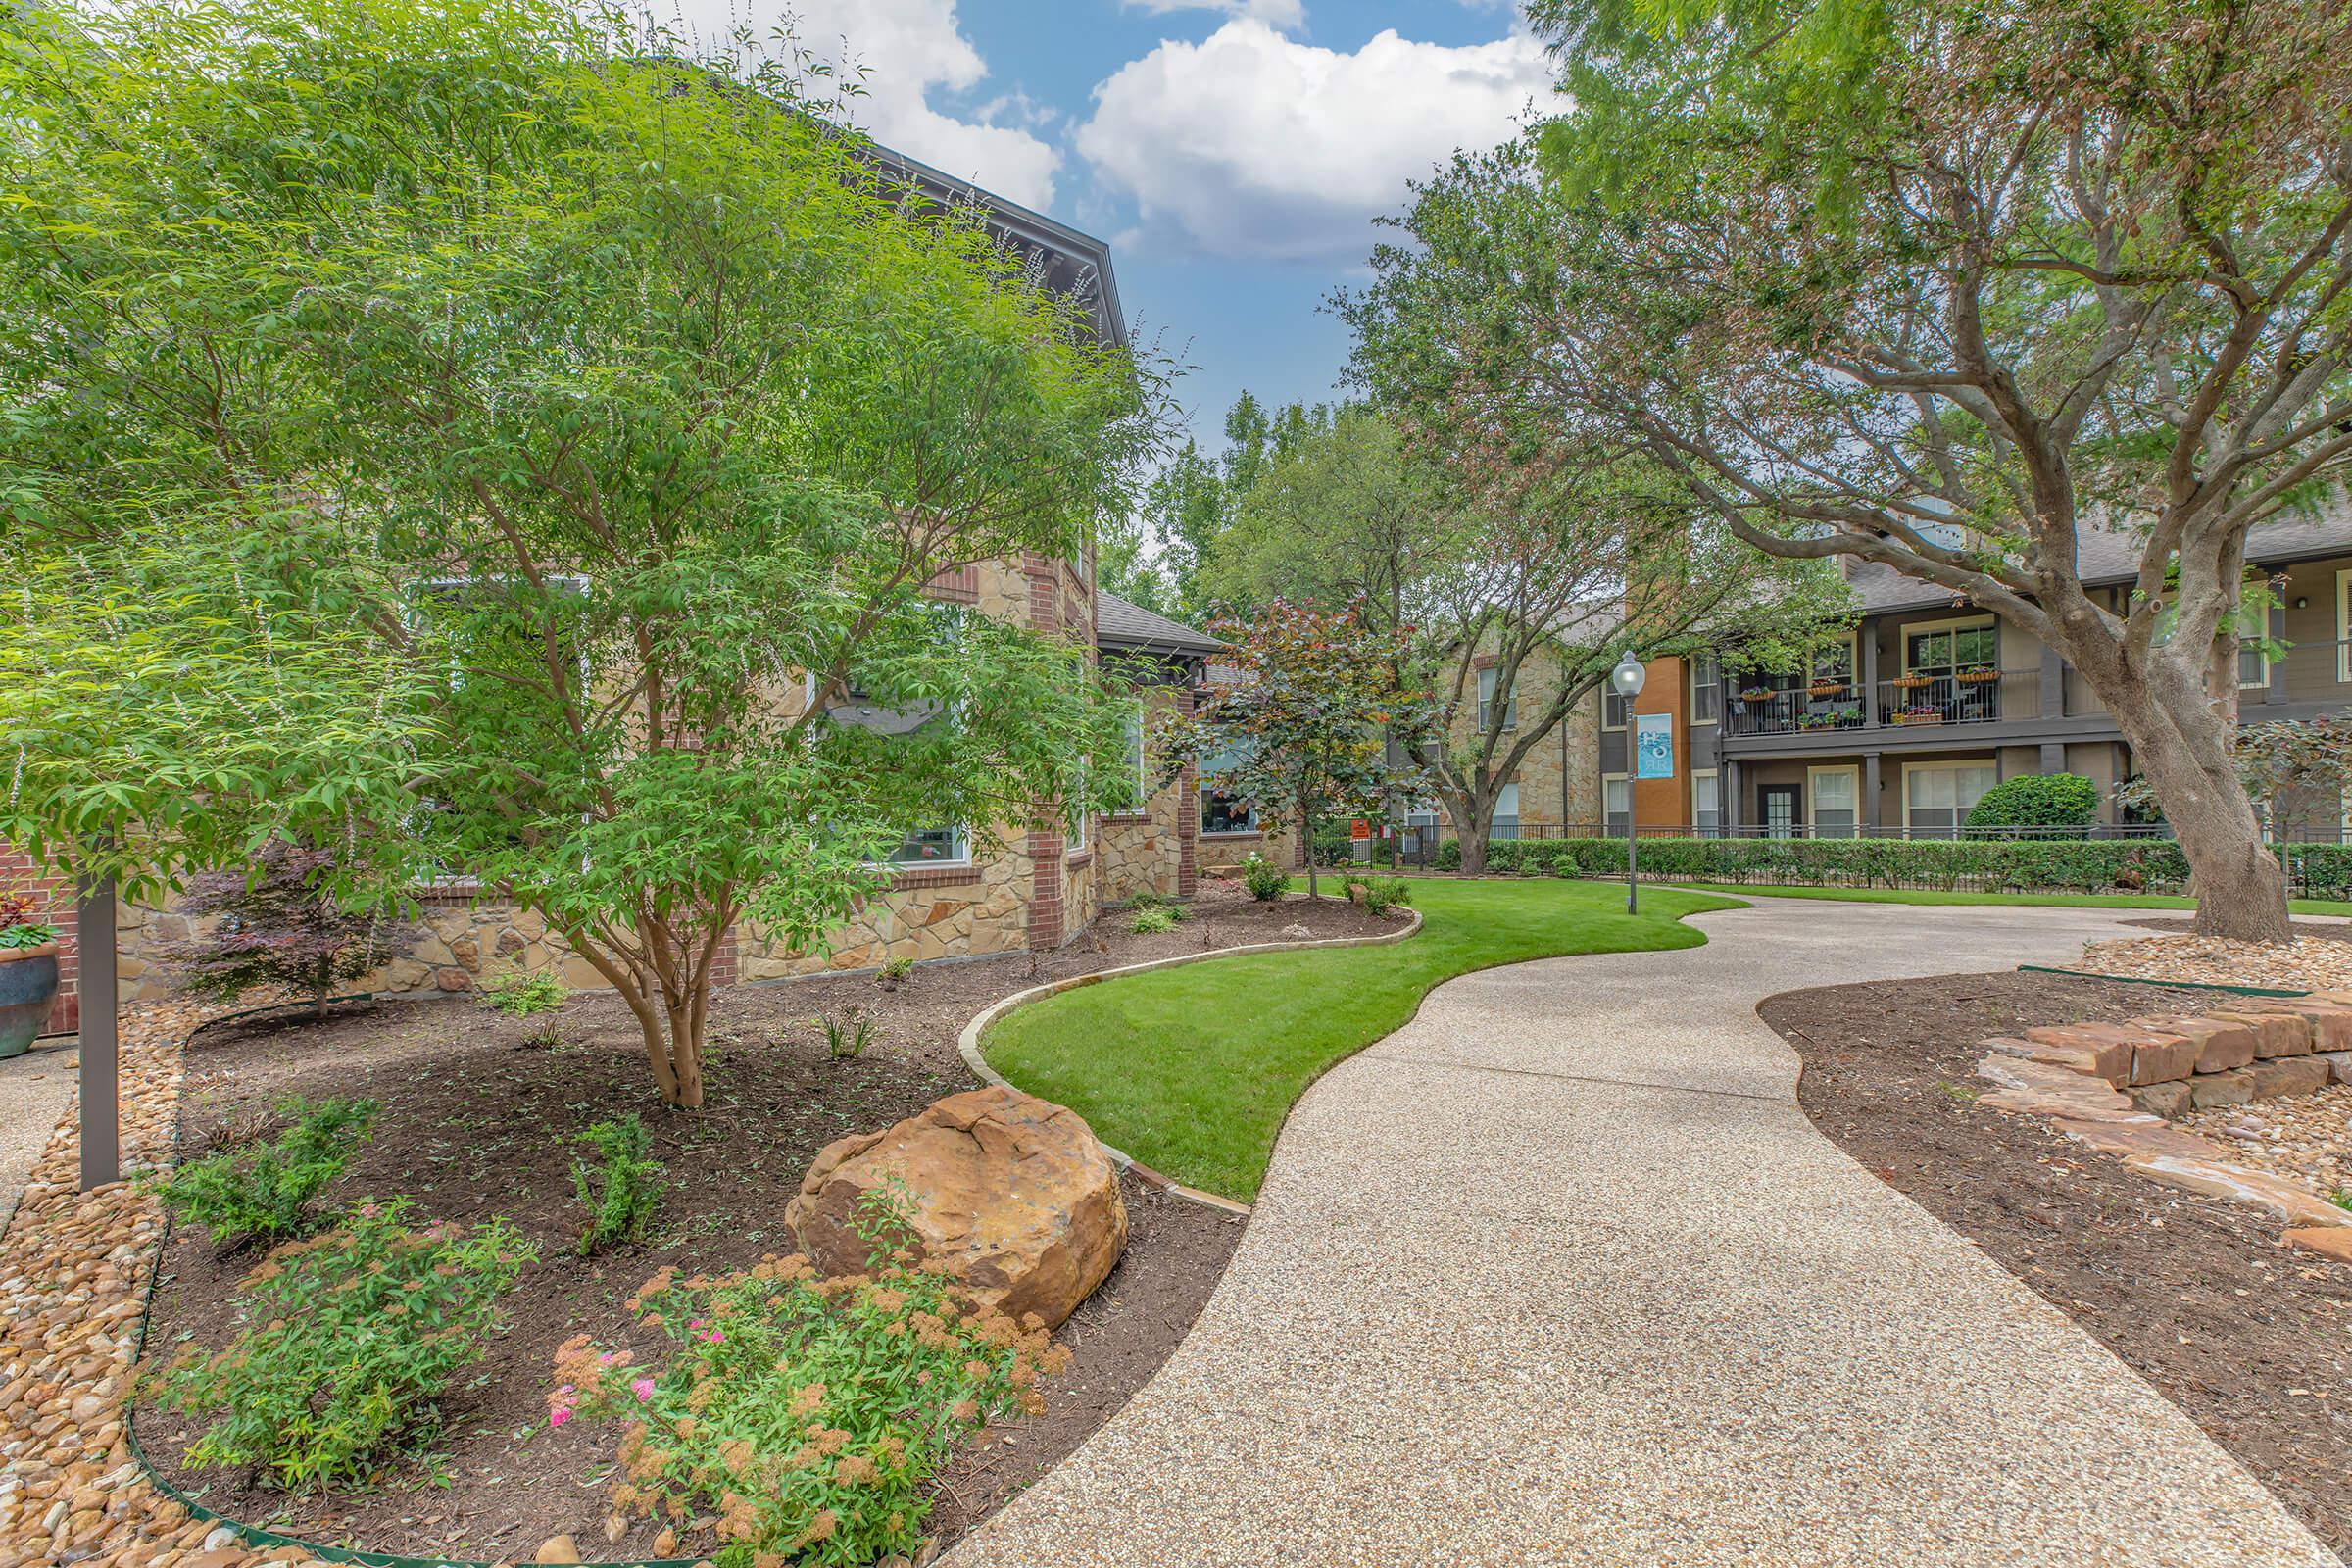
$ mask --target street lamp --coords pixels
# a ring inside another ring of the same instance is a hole
[[[1628,751],[1627,781],[1628,896],[1627,908],[1629,915],[1637,912],[1637,869],[1635,824],[1635,780],[1639,773],[1638,739],[1631,713],[1631,702],[1642,692],[1645,678],[1644,667],[1629,648],[1612,670],[1609,678],[1614,691],[1628,703],[1626,736]]]

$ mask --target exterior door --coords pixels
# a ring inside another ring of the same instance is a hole
[[[1800,810],[1800,787],[1793,784],[1768,784],[1759,787],[1759,800],[1763,822],[1768,836],[1777,839],[1791,838]]]

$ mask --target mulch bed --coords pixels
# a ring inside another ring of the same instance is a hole
[[[2280,1245],[2278,1222],[2259,1210],[2164,1188],[2027,1118],[1976,1107],[1981,1039],[2034,1027],[2200,1008],[2213,993],[2012,972],[1799,990],[1766,999],[1757,1011],[1804,1059],[1799,1101],[1820,1130],[1870,1169],[1955,1229],[2077,1321],[2180,1407],[2340,1554],[2352,1548],[2352,1266],[2324,1264]]]
[[[197,1433],[189,1421],[142,1402],[136,1422],[142,1443],[168,1478],[218,1511],[311,1539],[413,1555],[527,1559],[544,1539],[569,1533],[591,1557],[650,1555],[654,1526],[644,1522],[608,1546],[603,1486],[617,1434],[581,1421],[551,1432],[544,1407],[555,1347],[578,1332],[650,1358],[664,1343],[634,1328],[621,1303],[660,1265],[715,1274],[795,1250],[782,1213],[817,1149],[844,1134],[885,1126],[974,1083],[956,1048],[960,1027],[992,1001],[1046,980],[1192,952],[1285,939],[1282,928],[1304,924],[1314,937],[1366,935],[1389,927],[1335,900],[1258,905],[1222,888],[1206,890],[1175,931],[1137,937],[1115,913],[1059,953],[923,966],[893,986],[867,974],[731,988],[713,997],[707,1104],[698,1112],[664,1112],[654,1096],[635,1021],[610,997],[580,996],[556,1012],[513,1020],[465,1003],[382,1003],[329,1015],[280,1014],[215,1027],[188,1049],[181,1150],[198,1150],[214,1126],[287,1096],[368,1095],[383,1104],[374,1134],[321,1203],[403,1194],[426,1216],[468,1222],[504,1215],[541,1249],[506,1306],[511,1326],[443,1405],[430,1466],[406,1465],[372,1491],[292,1500],[235,1474],[182,1471],[176,1458]],[[932,1525],[944,1545],[1077,1446],[1159,1367],[1198,1315],[1240,1239],[1239,1221],[1126,1180],[1132,1235],[1123,1262],[1058,1335],[1075,1356],[1067,1372],[1042,1381],[1046,1414],[983,1436],[941,1476]],[[670,1183],[647,1242],[585,1260],[571,1254],[581,1216],[572,1192],[573,1133],[588,1123],[634,1110],[646,1120]],[[223,1257],[193,1230],[175,1233],[166,1253],[149,1344],[158,1360],[185,1334],[217,1348],[234,1326],[230,1290],[258,1259],[250,1250]],[[853,1060],[830,1057],[819,1020],[855,1005],[874,1020],[872,1044]]]

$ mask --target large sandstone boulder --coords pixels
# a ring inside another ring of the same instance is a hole
[[[868,1246],[854,1227],[863,1196],[896,1178],[909,1199],[918,1261],[943,1264],[980,1303],[1017,1319],[1034,1312],[1049,1328],[1058,1326],[1109,1273],[1124,1249],[1128,1226],[1115,1167],[1081,1117],[1068,1108],[999,1086],[956,1094],[885,1131],[842,1138],[820,1151],[785,1215],[803,1252],[826,1274],[857,1274],[868,1269]]]

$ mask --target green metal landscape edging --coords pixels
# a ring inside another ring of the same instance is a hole
[[[2039,965],[2019,965],[2019,972],[2049,974],[2174,989],[2195,989],[2261,997],[2293,998],[2311,995],[2307,990],[2275,988],[2132,977]]]
[[[521,1561],[512,1556],[493,1561],[449,1557],[421,1557],[326,1544],[236,1520],[213,1510],[167,1480],[147,1456],[135,1433],[135,1398],[127,1392],[122,1408],[123,1435],[129,1453],[155,1492],[184,1508],[193,1520],[218,1524],[233,1532],[242,1544],[265,1551],[292,1546],[319,1560],[360,1565],[364,1568],[497,1568]],[[174,1227],[167,1207],[165,1227],[149,1264],[146,1295],[141,1306],[131,1364],[134,1376],[145,1352],[162,1266]],[[707,1558],[631,1559],[596,1564],[591,1568],[698,1568]],[[219,1025],[292,1006],[311,1006],[307,1002],[256,1007],[206,1020],[187,1036],[182,1048],[206,1030]],[[179,1148],[182,1098],[173,1107],[173,1152]],[[332,998],[328,1003],[373,1000],[373,993]]]

